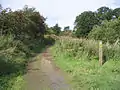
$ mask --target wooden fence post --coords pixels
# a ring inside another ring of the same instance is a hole
[[[99,41],[99,61],[100,65],[103,65],[103,48],[102,41]]]

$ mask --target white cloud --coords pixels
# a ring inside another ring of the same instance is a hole
[[[58,23],[63,27],[68,25],[72,27],[73,27],[73,24],[76,16],[82,12],[87,10],[91,10],[94,11],[100,7],[103,6],[107,6],[111,8],[114,8],[118,5],[114,4],[116,3],[116,0],[22,0],[18,1],[14,0],[3,0],[2,2],[5,7],[7,7],[8,4],[12,9],[22,8],[24,5],[28,5],[36,7],[44,16],[48,18],[47,21],[47,23],[51,26],[57,23]]]

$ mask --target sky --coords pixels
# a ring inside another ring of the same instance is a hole
[[[42,15],[45,17],[47,17],[46,23],[50,26],[52,26],[56,24],[57,22],[62,28],[66,26],[70,26],[72,30],[73,26],[74,28],[74,23],[76,16],[85,11],[94,11],[101,7],[102,6],[108,6],[108,7],[113,9],[117,7],[120,7],[120,0],[0,0],[0,5],[1,3],[4,8],[9,7],[14,10],[21,9],[25,6],[23,5],[27,5],[31,7],[35,7],[41,14]]]

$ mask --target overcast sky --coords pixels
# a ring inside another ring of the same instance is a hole
[[[14,10],[23,8],[24,5],[27,5],[35,7],[43,16],[48,18],[46,22],[49,26],[52,26],[57,23],[62,27],[66,26],[70,26],[72,29],[74,21],[76,16],[80,14],[81,12],[89,10],[94,11],[100,7],[103,6],[107,6],[111,8],[113,8],[120,7],[120,0],[0,0],[0,2],[4,8],[7,7],[9,7],[13,9]]]

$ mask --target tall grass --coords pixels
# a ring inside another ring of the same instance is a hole
[[[120,88],[119,83],[120,85],[120,66],[119,68],[120,62],[120,48],[119,44],[112,44],[114,45],[107,44],[109,43],[103,45],[103,47],[104,53],[103,51],[104,59],[107,62],[102,66],[100,66],[98,60],[99,60],[98,55],[99,52],[98,41],[83,39],[76,39],[69,37],[61,37],[52,48],[52,52],[55,58],[55,60],[56,64],[68,73],[71,80],[72,85],[74,90],[119,90]]]
[[[92,60],[94,58],[98,59],[99,51],[99,41],[84,39],[78,39],[70,37],[61,37],[57,42],[56,46],[60,51],[64,51],[68,52],[70,56],[74,56],[75,58],[79,58],[85,54],[90,61],[92,56]],[[103,56],[105,57],[102,57],[106,60],[112,60],[110,59],[115,60],[120,60],[120,47],[119,43],[112,44],[112,45],[108,43],[104,44],[103,45]]]

